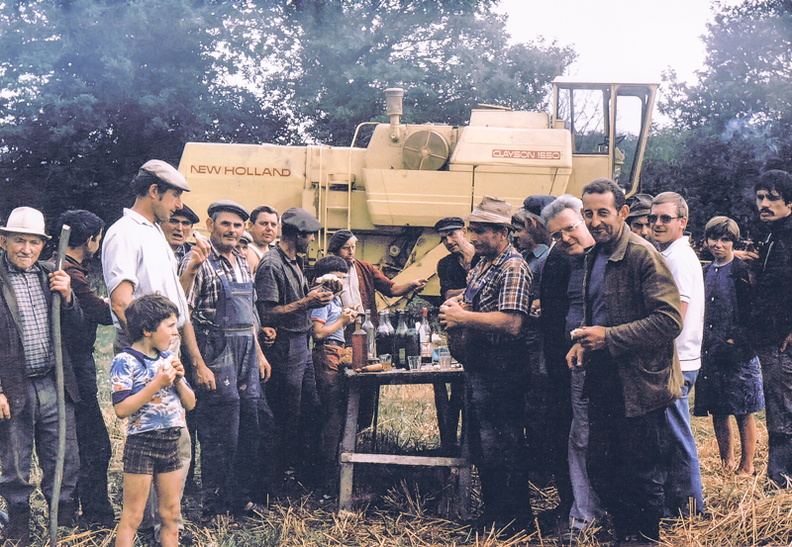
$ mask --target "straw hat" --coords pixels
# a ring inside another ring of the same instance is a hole
[[[43,214],[39,211],[30,207],[18,207],[13,210],[9,216],[8,221],[5,227],[0,227],[0,232],[9,233],[17,233],[35,235],[40,236],[46,239],[50,239],[45,230],[45,222]]]
[[[512,213],[512,206],[507,202],[496,197],[488,196],[483,196],[481,203],[475,207],[467,219],[471,223],[479,223],[503,225],[511,228]]]

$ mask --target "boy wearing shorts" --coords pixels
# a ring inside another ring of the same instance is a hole
[[[128,335],[134,342],[115,357],[111,366],[112,400],[117,417],[128,418],[127,437],[123,458],[124,464],[123,508],[115,543],[116,547],[132,547],[136,532],[142,520],[146,502],[153,481],[159,497],[159,512],[162,522],[159,539],[162,547],[178,547],[178,520],[180,513],[182,476],[178,447],[181,428],[185,427],[184,408],[191,410],[195,405],[195,395],[185,379],[183,365],[169,350],[172,340],[178,335],[176,306],[164,296],[151,294],[134,300],[126,310]]]

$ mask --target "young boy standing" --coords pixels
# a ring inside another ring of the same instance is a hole
[[[182,473],[178,450],[181,428],[185,427],[184,408],[191,410],[195,405],[195,395],[185,379],[183,364],[168,350],[177,334],[177,307],[162,295],[150,294],[133,301],[126,310],[127,330],[134,343],[115,356],[111,368],[112,396],[115,412],[121,418],[128,417],[127,439],[124,451],[124,487],[123,508],[116,539],[115,547],[132,547],[135,535],[142,519],[147,498],[153,481],[159,497],[159,513],[162,520],[160,542],[163,547],[178,547],[178,519],[180,512]]]

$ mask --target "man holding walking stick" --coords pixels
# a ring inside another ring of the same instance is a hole
[[[6,225],[0,228],[0,245],[5,251],[0,258],[0,467],[0,494],[8,505],[9,521],[4,538],[22,546],[29,545],[30,496],[35,488],[30,479],[31,462],[34,446],[43,473],[41,487],[47,502],[51,502],[55,478],[58,438],[58,419],[55,365],[55,337],[51,304],[55,292],[62,298],[61,317],[63,327],[82,323],[83,318],[77,299],[72,293],[69,276],[62,270],[55,270],[51,263],[38,261],[47,237],[43,213],[29,207],[19,207],[11,212]],[[75,377],[68,356],[64,354],[64,365],[66,425],[66,449],[59,501],[58,521],[65,525],[73,523],[76,509],[73,498],[79,471],[79,462],[73,404],[79,399]]]

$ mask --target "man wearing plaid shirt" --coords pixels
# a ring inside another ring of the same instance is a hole
[[[271,414],[264,398],[260,381],[269,378],[270,367],[257,342],[258,320],[255,308],[255,291],[247,260],[235,249],[249,215],[241,205],[229,200],[220,200],[211,204],[208,211],[207,227],[210,233],[211,250],[206,260],[200,265],[188,296],[188,302],[199,348],[206,362],[196,367],[198,436],[201,444],[202,481],[205,495],[204,516],[243,511],[254,498],[253,486],[257,479],[256,466],[259,462],[261,421]],[[180,270],[190,267],[190,255],[183,259]]]
[[[440,319],[448,329],[467,328],[467,339],[465,364],[470,415],[471,452],[479,473],[482,497],[485,508],[480,524],[514,532],[532,527],[533,518],[530,501],[523,431],[524,423],[524,399],[528,385],[528,357],[522,327],[529,313],[532,282],[529,268],[523,258],[509,243],[509,232],[511,228],[511,206],[504,201],[486,195],[469,217],[471,241],[481,259],[469,274],[467,287],[464,294],[446,301],[440,309]]]
[[[62,270],[55,271],[51,263],[38,261],[47,239],[42,212],[28,207],[19,207],[11,212],[6,226],[0,228],[0,246],[6,251],[0,254],[0,469],[0,493],[8,505],[9,519],[4,538],[15,545],[29,546],[30,497],[36,487],[31,482],[31,466],[34,446],[42,472],[41,489],[48,503],[53,493],[58,439],[58,418],[55,364],[55,340],[51,307],[54,292],[61,294],[63,330],[79,328],[84,317],[71,289],[70,276]],[[57,520],[64,525],[73,525],[76,507],[73,499],[79,472],[79,460],[73,403],[79,400],[79,393],[68,353],[64,352],[66,447]]]

